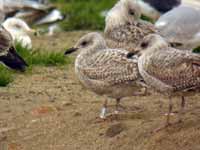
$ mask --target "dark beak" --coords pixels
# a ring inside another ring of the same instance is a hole
[[[14,47],[10,47],[8,52],[7,55],[0,56],[0,61],[2,62],[8,67],[14,70],[20,71],[24,72],[25,71],[27,66],[28,66],[27,64],[21,56],[17,54],[17,53]]]
[[[70,54],[76,51],[77,50],[79,49],[77,48],[71,48],[67,50],[65,50],[67,51],[63,54],[66,55]]]
[[[130,59],[131,58],[135,55],[136,55],[140,52],[138,51],[133,51],[135,52],[130,52],[125,56]]]

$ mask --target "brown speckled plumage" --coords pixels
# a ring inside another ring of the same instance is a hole
[[[137,65],[137,57],[132,59],[127,59],[126,56],[128,52],[124,50],[114,49],[109,49],[105,46],[107,45],[102,46],[98,46],[101,48],[99,49],[95,45],[90,48],[91,47],[85,47],[88,49],[83,49],[78,56],[75,63],[76,73],[80,80],[85,86],[99,94],[107,95],[113,98],[120,98],[125,97],[123,88],[121,88],[121,92],[116,94],[115,91],[115,87],[120,88],[119,84],[120,85],[124,85],[123,84],[128,87],[134,88],[133,84],[140,78]],[[99,40],[103,40],[98,33],[91,33],[87,35],[84,37],[88,38],[86,37],[92,36],[92,40],[99,39],[95,41],[96,42],[101,42],[95,44],[104,44],[104,42],[98,41]],[[131,96],[135,94],[133,89],[127,96]]]
[[[109,48],[121,48],[125,49],[129,51],[135,51],[135,48],[138,43],[147,35],[153,33],[157,32],[156,31],[154,27],[151,23],[144,21],[141,20],[140,17],[141,16],[139,6],[136,1],[132,0],[121,0],[111,9],[106,18],[106,23],[105,32],[104,30],[106,42]],[[134,14],[129,14],[131,10]]]
[[[189,51],[183,51],[170,47],[167,43],[162,37],[158,35],[153,34],[144,38],[140,45],[138,49],[140,49],[141,55],[138,61],[139,71],[144,80],[147,84],[163,94],[169,96],[170,102],[170,113],[171,111],[172,105],[171,101],[171,97],[176,96],[182,96],[182,100],[184,100],[184,97],[191,92],[196,91],[194,90],[200,89],[200,55],[193,53]],[[168,120],[169,122],[169,117]]]
[[[143,90],[142,84],[137,65],[137,57],[131,58],[133,59],[128,59],[126,56],[128,52],[126,50],[112,49],[108,49],[103,38],[100,34],[96,33],[89,33],[80,39],[79,42],[74,46],[82,51],[80,53],[77,57],[75,64],[75,71],[81,83],[86,87],[96,93],[100,95],[105,95],[112,98],[119,99],[124,97],[137,95]]]
[[[150,76],[154,78],[148,81],[148,80],[145,81],[152,85],[156,90],[168,93],[187,91],[187,89],[194,89],[198,87],[200,87],[200,55],[192,53],[193,52],[184,52],[180,50],[169,47],[167,44],[156,48],[156,44],[155,42],[155,47],[152,49],[146,50],[139,60],[139,67],[140,65],[141,74],[143,74],[142,72],[146,72],[144,77],[143,75],[144,81],[147,76]],[[154,81],[156,80],[160,81],[165,85],[169,87],[164,90],[166,91],[162,91],[162,85],[159,87],[153,85]]]

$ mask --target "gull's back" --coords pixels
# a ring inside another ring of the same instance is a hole
[[[84,85],[91,90],[101,95],[107,95],[114,98],[120,98],[128,96],[132,96],[134,95],[134,91],[139,91],[140,89],[141,91],[139,83],[137,86],[137,81],[139,82],[140,77],[137,65],[137,59],[136,57],[132,59],[127,59],[126,56],[128,52],[124,50],[112,49],[106,49],[98,51],[89,57],[85,58],[81,57],[81,53],[77,58],[76,63],[75,68],[76,66],[76,73],[83,85]],[[126,90],[122,89],[126,88]]]
[[[139,21],[134,24],[127,24],[119,26],[114,28],[109,32],[105,33],[106,42],[109,48],[116,48],[125,49],[129,51],[135,51],[135,49],[139,41],[143,39],[146,35],[157,32],[152,24],[145,21]]]
[[[164,47],[159,50],[155,51],[151,53],[147,53],[140,58],[139,61],[139,69],[141,74],[145,81],[157,90],[161,92],[167,93],[176,92],[181,92],[186,91],[190,89],[193,89],[200,88],[200,55],[196,54],[193,53],[188,51],[186,52],[169,47]]]

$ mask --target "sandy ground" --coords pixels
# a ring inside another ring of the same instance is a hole
[[[184,123],[175,125],[157,133],[150,132],[165,123],[165,112],[167,112],[167,100],[160,95],[155,93],[149,96],[139,97],[133,97],[124,99],[122,103],[129,111],[112,117],[106,121],[99,122],[98,116],[104,97],[97,96],[80,85],[74,73],[73,64],[61,68],[51,67],[47,68],[43,67],[35,67],[32,74],[18,74],[14,82],[5,88],[0,88],[0,150],[200,150],[200,95],[198,94],[188,98],[187,103],[187,112],[184,116]],[[72,45],[84,32],[71,32],[57,35],[54,37],[40,37],[34,40],[35,47],[43,47],[49,50],[63,50]],[[174,98],[174,111],[178,112],[180,100]],[[114,109],[115,100],[110,100],[110,111]],[[177,120],[177,114],[171,117],[172,121]]]

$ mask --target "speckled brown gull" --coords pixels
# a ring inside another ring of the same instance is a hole
[[[81,53],[77,56],[75,64],[75,72],[80,81],[85,87],[99,95],[105,95],[112,98],[116,99],[116,111],[118,110],[120,99],[124,97],[132,96],[137,95],[143,92],[143,84],[140,77],[138,72],[137,61],[137,56],[131,59],[127,59],[126,56],[128,52],[126,50],[112,49],[107,48],[106,44],[102,36],[98,33],[89,33],[81,38],[78,42],[72,49],[68,50],[65,54],[68,54],[79,49]],[[107,99],[103,106],[100,116],[101,118],[105,118],[106,113]]]
[[[161,35],[167,39],[167,41],[171,43],[178,48],[186,50],[190,50],[200,46],[200,7],[195,7],[183,5],[177,7],[163,15],[159,19],[155,24],[156,28],[159,30]]]
[[[136,0],[121,0],[117,2],[117,3],[108,13],[106,17],[106,24],[104,33],[105,33],[106,42],[109,48],[120,48],[125,49],[129,51],[134,51],[134,49],[139,41],[143,39],[143,37],[151,33],[155,33],[156,31],[151,23],[144,21],[143,21],[139,18],[141,17],[140,8]]]
[[[200,55],[193,53],[189,51],[183,51],[170,47],[165,40],[160,36],[155,34],[151,34],[144,38],[144,39],[138,47],[138,51],[140,51],[141,55],[139,58],[138,63],[139,71],[141,75],[146,83],[148,85],[164,95],[169,97],[169,111],[167,121],[167,125],[169,125],[169,115],[172,109],[172,97],[177,96],[182,97],[182,108],[180,114],[183,112],[185,101],[184,97],[198,89],[200,89]],[[181,121],[181,118],[178,119]]]

